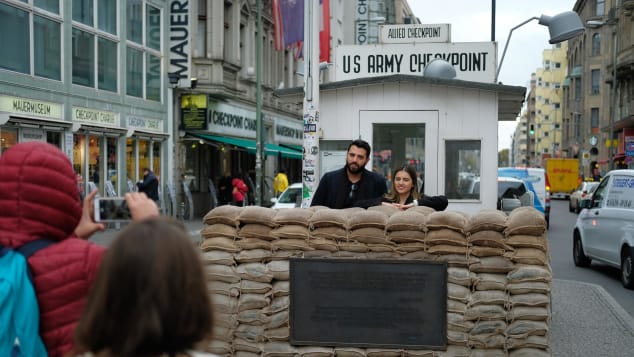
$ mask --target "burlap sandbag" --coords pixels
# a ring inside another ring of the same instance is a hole
[[[506,332],[507,336],[510,338],[525,338],[532,335],[544,336],[548,334],[549,330],[549,327],[547,323],[543,321],[523,320],[516,320],[510,324]]]
[[[469,265],[470,270],[477,273],[507,273],[512,270],[514,266],[513,262],[508,259],[504,257],[498,256],[490,256],[492,257],[487,257],[477,258],[480,260],[477,262]]]
[[[357,213],[355,213],[349,216],[347,226],[349,230],[352,230],[364,228],[377,228],[383,230],[387,222],[388,218],[387,214],[376,210],[364,210]]]
[[[269,305],[270,301],[264,294],[251,294],[247,293],[245,294],[241,294],[239,298],[238,305],[238,311],[241,312],[246,310],[250,310],[257,309],[259,310]]]
[[[496,248],[484,246],[477,246],[473,245],[475,246],[470,246],[468,252],[470,256],[482,257],[497,256],[502,256],[505,252],[505,250],[501,248]]]
[[[434,212],[428,215],[426,223],[425,223],[428,230],[436,230],[445,228],[457,231],[464,234],[465,232],[464,228],[465,228],[467,221],[467,217],[464,213],[455,211],[441,211],[439,212]]]
[[[453,299],[448,299],[447,302],[447,311],[450,312],[460,314],[464,316],[465,311],[466,312],[467,308],[467,304]]]
[[[312,238],[308,240],[308,242],[309,246],[316,249],[317,250],[325,250],[330,252],[334,252],[338,250],[339,249],[337,244],[336,241],[330,239],[320,238]]]
[[[461,246],[445,244],[440,244],[438,245],[433,245],[428,247],[427,252],[431,254],[446,255],[464,255],[466,261],[466,257],[468,248],[465,246]]]
[[[448,282],[456,284],[467,287],[467,288],[471,286],[472,281],[475,277],[475,274],[470,272],[466,268],[452,267],[448,267],[447,274]]]
[[[338,246],[339,250],[337,253],[341,253],[342,251],[364,253],[369,251],[369,248],[367,244],[359,242],[353,241],[349,241],[347,242],[338,242]]]
[[[237,321],[242,324],[254,325],[259,326],[266,326],[271,321],[270,317],[262,312],[258,307],[257,309],[245,310],[240,311],[237,316]]]
[[[290,328],[287,326],[277,327],[279,328],[269,329],[265,329],[264,334],[264,336],[267,340],[272,341],[287,341],[289,340],[290,332]]]
[[[456,346],[448,345],[445,351],[435,351],[435,356],[440,357],[470,357],[470,353],[471,349],[469,347],[461,346]]]
[[[441,229],[436,229],[428,231],[426,235],[426,242],[428,246],[439,245],[451,245],[467,247],[467,241],[467,237],[462,233],[451,229],[443,228]]]
[[[201,258],[203,264],[235,265],[236,263],[234,257],[234,253],[224,251],[216,250],[211,250],[202,253]]]
[[[233,329],[221,326],[214,326],[214,328],[212,334],[212,338],[215,340],[226,342],[230,342],[232,339],[235,329]]]
[[[296,347],[292,346],[287,342],[277,342],[273,341],[271,342],[267,342],[263,347],[263,352],[261,357],[293,357],[297,355],[297,351]]]
[[[389,217],[394,214],[402,211],[397,208],[389,205],[376,205],[378,206],[373,206],[366,209],[369,211],[375,211],[380,212],[384,214]]]
[[[466,308],[468,309],[465,312],[465,319],[468,320],[478,321],[483,320],[502,320],[506,319],[506,313],[505,309],[501,306],[497,305],[477,305]]]
[[[523,207],[519,207],[510,212],[507,222],[507,226],[504,231],[505,236],[509,236],[517,234],[540,235],[544,234],[546,230],[546,221],[543,213],[530,206],[525,206]]]
[[[262,345],[258,343],[249,341],[239,338],[234,338],[233,343],[234,348],[236,352],[242,351],[256,353],[258,354],[258,357],[262,351]]]
[[[471,306],[483,304],[498,305],[505,306],[508,302],[509,298],[505,291],[501,290],[484,290],[482,291],[476,291],[472,293],[470,297],[469,304]]]
[[[470,217],[465,228],[466,231],[472,234],[480,231],[487,230],[502,232],[506,227],[507,215],[503,212],[498,210],[488,209],[483,209]]]
[[[226,295],[233,297],[238,297],[240,294],[240,284],[236,282],[237,283],[230,283],[218,280],[214,281],[207,281],[207,290],[209,293]]]
[[[403,356],[406,357],[434,357],[435,355],[434,351],[426,350],[407,350],[403,351]]]
[[[504,235],[502,233],[495,231],[487,230],[485,231],[480,231],[469,235],[468,242],[473,245],[480,246],[485,246],[495,248],[500,248],[506,250],[506,251],[513,250],[513,248],[506,244]]]
[[[221,265],[215,264],[210,264],[204,266],[205,277],[209,280],[214,281],[218,281],[230,283],[236,283],[240,281],[240,278],[236,271],[236,269],[232,266]]]
[[[308,258],[328,258],[332,257],[332,254],[336,252],[325,250],[315,248],[315,250],[303,252],[303,257]]]
[[[309,221],[309,225],[314,228],[329,227],[337,227],[347,229],[348,214],[344,210],[330,209],[319,209],[314,212]]]
[[[517,248],[513,254],[512,259],[515,262],[519,264],[544,265],[546,265],[549,261],[549,259],[545,252],[541,250],[532,248]]]
[[[414,251],[406,253],[401,257],[404,259],[427,260],[431,260],[430,261],[435,259],[435,256],[431,255],[428,253],[422,250],[417,250],[419,251]]]
[[[238,351],[238,350],[231,356],[234,357],[261,357],[261,353],[256,353],[244,351]]]
[[[239,248],[243,250],[262,249],[271,251],[272,246],[270,241],[256,238],[246,238],[244,239],[240,239],[235,241],[235,245],[239,247]]]
[[[539,282],[521,282],[517,283],[507,283],[507,290],[512,294],[525,294],[529,293],[550,294],[551,288],[549,283]]]
[[[216,340],[214,339],[207,344],[204,351],[214,354],[221,356],[222,355],[232,354],[231,353],[233,350],[231,343],[227,341]]]
[[[548,282],[552,281],[552,272],[546,267],[542,266],[528,265],[523,266],[519,266],[515,269],[508,273],[507,277],[509,282],[526,282],[531,281],[544,282]]]
[[[270,249],[249,249],[247,250],[242,250],[235,256],[235,260],[240,263],[259,262],[267,260],[271,257],[272,253],[271,253]]]
[[[307,240],[297,239],[280,239],[272,243],[272,249],[277,250],[304,250],[302,251],[314,250],[314,248],[310,247]]]
[[[356,348],[352,347],[336,347],[335,346],[334,351],[336,357],[366,357],[365,349]]]
[[[243,207],[228,205],[223,205],[215,208],[207,213],[203,218],[203,222],[208,225],[219,224],[224,224],[236,227],[239,225],[239,216]]]
[[[365,253],[368,260],[369,259],[396,259],[401,258],[400,254],[399,254],[395,252],[385,252],[371,251],[367,253]],[[372,247],[377,245],[369,245],[370,249],[374,249]]]
[[[441,262],[447,262],[448,266],[457,267],[465,267],[469,266],[469,262],[472,258],[468,258],[466,254],[463,253],[459,254],[445,254],[435,255],[435,260]],[[451,246],[436,246],[439,250],[445,247],[453,247]],[[466,247],[456,247],[459,248],[464,248],[466,251]]]
[[[290,224],[288,225],[281,226],[272,230],[271,233],[272,236],[278,239],[308,239],[309,235],[309,231],[308,227],[300,225]]]
[[[473,321],[469,321],[464,319],[464,314],[455,313],[450,311],[447,315],[447,319],[448,329],[465,332],[470,332],[475,324]]]
[[[271,227],[276,227],[275,216],[278,212],[276,210],[269,208],[257,206],[247,206],[242,209],[238,218],[241,224],[242,225],[250,223],[262,224]]]
[[[364,228],[360,228],[354,229],[349,231],[349,239],[363,243],[370,244],[389,244],[387,237],[383,228],[368,227]]]
[[[489,350],[490,349],[494,350],[503,348],[505,344],[505,336],[502,334],[491,334],[477,335],[471,334],[469,337],[469,345],[475,348],[485,349]]]
[[[203,228],[200,233],[201,237],[205,238],[220,237],[225,237],[235,239],[237,234],[237,230],[235,226],[224,224],[211,224],[213,225],[208,225]]]
[[[378,253],[383,252],[387,253],[388,252],[395,252],[396,250],[396,245],[392,243],[388,242],[387,243],[379,244],[375,244],[369,243],[368,246],[370,250],[370,252],[376,252]]]
[[[234,336],[238,338],[246,340],[252,342],[265,342],[264,333],[264,326],[260,326],[247,324],[239,324],[239,326],[235,329]]]
[[[239,251],[240,249],[235,243],[234,239],[223,237],[215,237],[213,238],[209,238],[203,239],[200,247],[202,251],[209,251],[216,250],[234,253]]]
[[[396,230],[394,231],[389,231],[387,235],[388,240],[392,242],[398,243],[415,242],[424,242],[426,238],[425,232],[418,230]]]
[[[238,326],[237,315],[232,313],[221,313],[215,312],[214,315],[214,327],[216,326],[220,326],[231,329],[235,329]]]
[[[275,281],[272,286],[271,295],[274,297],[285,296],[289,295],[290,291],[290,282],[288,281]]]
[[[275,297],[271,302],[271,304],[263,309],[264,312],[270,315],[279,312],[283,310],[287,310],[289,308],[290,302],[290,297],[288,296],[278,296],[280,297]]]
[[[266,264],[260,263],[245,263],[237,266],[235,270],[237,275],[242,279],[250,280],[269,283],[273,280],[273,274],[268,271]]]
[[[425,206],[415,206],[408,209],[406,210],[412,212],[419,213],[426,216],[432,213],[436,212],[433,208]]]
[[[274,250],[274,251],[271,257],[271,260],[287,260],[293,257],[303,257],[305,253],[306,252],[300,249],[283,249],[281,250]]]
[[[271,227],[265,224],[255,223],[246,223],[240,227],[237,233],[238,238],[244,239],[247,238],[255,238],[267,240],[271,241],[277,238],[271,235],[272,229]]]
[[[268,271],[273,274],[273,278],[276,280],[289,280],[290,270],[290,261],[278,260],[280,261],[272,261],[267,263],[266,266]]]
[[[290,225],[288,224],[296,225],[300,225],[305,227],[309,227],[309,221],[312,215],[313,215],[313,211],[311,210],[299,208],[293,208],[291,209],[282,209],[278,210],[275,216],[274,220],[276,224],[281,225]]]
[[[469,357],[508,357],[507,353],[504,349],[478,348],[472,348],[471,352]]]
[[[366,351],[367,356],[370,357],[400,357],[402,356],[402,352],[403,351],[399,350],[384,348],[368,348]]]
[[[409,209],[405,211],[398,211],[391,215],[388,219],[386,226],[386,231],[421,231],[425,224],[427,217],[419,212],[411,211],[413,210]]]
[[[507,338],[507,345],[508,349],[512,350],[520,348],[534,348],[542,350],[547,350],[550,345],[550,339],[546,336],[541,336],[534,335],[524,338]]]
[[[347,236],[349,232],[345,229],[340,227],[336,227],[320,227],[310,231],[309,234],[310,238],[320,238],[336,240],[341,241],[345,241],[349,238]]]
[[[545,234],[539,236],[531,235],[515,235],[509,236],[506,240],[506,244],[514,248],[530,248],[539,249],[545,252],[548,252],[548,242],[547,238]]]
[[[475,289],[480,291],[491,290],[505,290],[507,283],[507,274],[483,273],[477,273],[474,282]]]
[[[422,242],[414,242],[412,243],[401,243],[397,245],[397,251],[404,253],[416,252],[421,251],[425,251],[426,249],[426,245]]]
[[[304,347],[299,347],[298,349],[299,357],[334,357],[334,352],[333,348],[321,347],[306,346]]]
[[[237,314],[238,310],[238,298],[220,294],[209,294],[215,312],[229,314]]]
[[[507,323],[503,320],[484,320],[482,321],[478,321],[474,323],[474,326],[470,332],[471,335],[484,335],[503,334],[507,331]]]
[[[471,294],[470,290],[466,287],[456,284],[451,283],[447,283],[447,298],[451,299],[466,303],[470,300],[470,296]]]
[[[272,288],[272,284],[268,283],[261,282],[249,280],[241,280],[239,287],[240,287],[240,292],[244,294],[267,294]]]
[[[451,345],[467,346],[468,344],[469,334],[461,331],[451,330],[447,330],[447,335],[448,343]]]
[[[525,320],[546,321],[550,320],[551,315],[549,309],[545,307],[514,306],[508,313],[508,318],[510,321],[519,320]]]
[[[551,301],[550,296],[546,294],[538,293],[528,293],[524,294],[518,294],[510,295],[510,306],[518,306],[541,307],[545,307],[549,305]]]

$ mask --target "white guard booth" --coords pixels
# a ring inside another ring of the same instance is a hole
[[[427,195],[445,194],[449,199],[449,209],[472,214],[483,208],[496,209],[498,153],[498,121],[512,121],[516,119],[524,100],[526,88],[522,87],[460,80],[396,74],[387,76],[363,78],[327,83],[320,86],[319,120],[321,129],[319,147],[319,177],[330,170],[342,167],[345,163],[346,149],[351,140],[360,138],[369,142],[372,147],[372,156],[367,168],[383,174],[391,188],[391,177],[393,170],[406,164],[413,165],[421,175],[419,182]],[[276,90],[275,95],[287,102],[301,105],[303,98],[303,87]]]

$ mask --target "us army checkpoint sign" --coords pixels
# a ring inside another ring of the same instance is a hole
[[[343,45],[337,47],[335,53],[336,81],[348,80],[369,77],[383,76],[396,74],[421,75],[426,65],[436,58],[442,58],[454,66],[457,74],[456,79],[479,82],[490,83],[494,82],[497,60],[496,42],[467,42],[465,43],[421,43],[399,44],[353,45]]]

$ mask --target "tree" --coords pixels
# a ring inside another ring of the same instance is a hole
[[[510,166],[509,153],[509,149],[503,149],[498,152],[498,167],[503,167]]]

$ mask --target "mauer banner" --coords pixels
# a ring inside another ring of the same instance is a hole
[[[416,75],[422,75],[425,66],[434,59],[441,58],[453,65],[457,74],[456,79],[479,82],[494,83],[497,60],[496,42],[469,42],[467,43],[424,43],[362,45],[364,46],[351,45],[337,46],[335,54],[336,81],[397,74]]]

